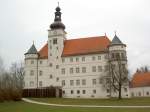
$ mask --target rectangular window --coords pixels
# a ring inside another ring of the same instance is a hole
[[[56,69],[59,69],[59,65],[56,65]]]
[[[127,92],[127,88],[124,88],[124,91]]]
[[[110,89],[107,89],[106,92],[109,93],[110,93]]]
[[[70,74],[73,74],[73,68],[70,68]]]
[[[85,61],[85,57],[82,57],[82,61]]]
[[[80,94],[80,90],[77,90],[77,94]]]
[[[96,66],[92,66],[92,72],[96,72]]]
[[[39,76],[42,76],[43,72],[41,71],[39,71]]]
[[[98,56],[98,60],[101,60],[101,56]]]
[[[111,58],[115,58],[115,56],[113,52],[111,55]]]
[[[75,93],[73,92],[75,91],[71,90],[71,94]]]
[[[86,73],[86,67],[82,67],[82,73]]]
[[[80,84],[80,80],[76,80],[76,85],[79,86]]]
[[[92,60],[95,61],[95,56],[94,57],[93,55]]]
[[[31,64],[34,64],[34,60],[31,60]]]
[[[59,77],[57,77],[56,79],[57,83],[59,81]]]
[[[79,62],[79,58],[77,56],[76,61],[77,62]]]
[[[65,68],[62,68],[61,71],[62,74],[65,74]]]
[[[51,73],[49,77],[51,80],[53,77]]]
[[[105,59],[108,59],[108,54],[106,54],[105,57]]]
[[[73,58],[71,56],[70,61],[71,62],[73,62]]]
[[[65,80],[62,80],[62,86],[65,86]]]
[[[34,75],[34,71],[32,69],[30,72],[30,76],[33,76]]]
[[[70,80],[70,86],[73,86],[74,84],[74,80]]]
[[[86,90],[82,90],[82,94],[86,94]]]
[[[92,84],[95,85],[96,85],[96,79],[92,79]]]
[[[62,63],[66,62],[65,61],[64,57],[63,59],[62,57]]]
[[[78,66],[76,69],[76,73],[80,73],[80,70]]]
[[[42,64],[42,61],[40,61],[40,64]]]
[[[102,72],[102,66],[98,66],[98,72]]]
[[[39,81],[39,87],[42,87],[42,81]]]
[[[109,70],[109,66],[107,65],[105,65],[105,71],[108,71]]]
[[[96,90],[93,90],[93,94],[96,94]]]
[[[82,79],[82,85],[86,85],[86,80],[84,79]]]
[[[30,87],[33,87],[34,86],[34,82],[32,81],[30,81]]]
[[[54,38],[53,40],[53,44],[57,44],[57,38]]]

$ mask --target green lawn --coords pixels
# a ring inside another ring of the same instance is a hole
[[[51,103],[58,104],[68,104],[72,105],[70,104],[75,105],[138,105],[136,106],[145,105],[150,105],[150,98],[140,98],[124,99],[120,100],[116,99],[75,99],[59,98],[29,98],[36,101]]]
[[[59,107],[47,106],[34,104],[26,103],[22,101],[18,102],[8,102],[0,103],[0,112],[150,112],[150,108],[145,108],[147,109],[142,108],[132,109],[125,109],[127,108],[123,109],[124,108],[120,109],[116,108],[117,109],[113,108],[79,108],[63,107]]]

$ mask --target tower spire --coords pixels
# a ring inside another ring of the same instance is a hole
[[[58,1],[58,5],[55,10],[57,11],[53,14],[55,14],[54,22],[50,25],[50,27],[52,30],[55,29],[63,29],[64,30],[65,29],[65,25],[61,22],[61,16],[62,12],[61,14],[61,8],[59,7],[59,3]]]

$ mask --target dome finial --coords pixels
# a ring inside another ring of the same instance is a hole
[[[58,8],[59,6],[59,1],[58,3]]]

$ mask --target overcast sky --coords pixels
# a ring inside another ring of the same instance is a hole
[[[62,13],[62,20],[66,27],[67,39],[104,35],[105,32],[111,41],[114,35],[114,31],[117,31],[117,34],[124,44],[125,43],[127,45],[128,63],[130,71],[134,72],[136,68],[145,65],[150,65],[150,0],[59,0]],[[47,35],[48,35],[47,30],[49,29],[49,25],[53,22],[54,18],[54,12],[57,5],[58,0],[0,0],[0,56],[4,59],[4,63],[8,68],[12,62],[19,61],[24,59],[24,53],[29,49],[34,39],[35,43],[38,50],[45,44],[48,38]]]

